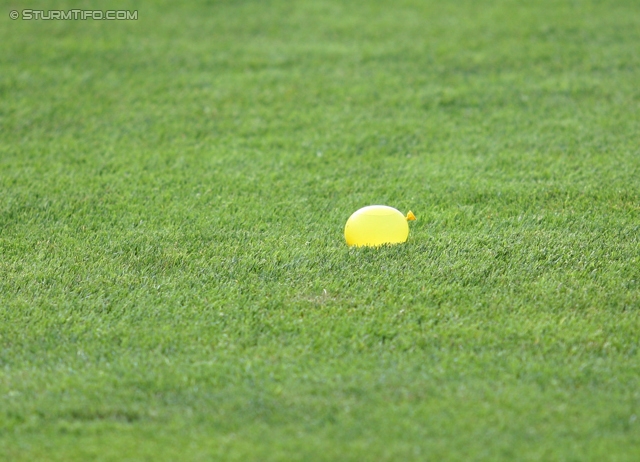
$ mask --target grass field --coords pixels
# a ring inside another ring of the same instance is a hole
[[[457,0],[357,0],[137,2],[105,3],[99,8],[138,10],[138,21],[11,21],[10,10],[96,8],[95,2],[2,1],[0,25],[0,461],[209,461],[639,461],[640,449],[640,11],[637,0]],[[343,227],[351,212],[369,204],[385,204],[417,214],[407,244],[376,249],[353,249],[344,244]]]

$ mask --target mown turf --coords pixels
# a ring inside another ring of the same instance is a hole
[[[138,21],[10,21],[8,11],[24,7],[3,1],[0,40],[0,459],[16,461],[139,460],[338,461],[454,460],[637,461],[640,457],[640,148],[640,11],[635,0],[515,1],[223,1],[133,2],[100,6],[138,10]],[[417,213],[408,244],[377,249],[347,249],[342,234],[345,221],[355,209],[378,202]],[[96,8],[89,3],[32,1],[26,9]]]

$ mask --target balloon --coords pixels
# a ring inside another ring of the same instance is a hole
[[[391,244],[402,243],[406,241],[409,233],[409,229],[407,221],[412,221],[416,219],[414,215],[410,210],[405,218],[401,212],[394,208],[382,205],[373,205],[359,209],[350,216],[346,223],[344,232],[347,245],[352,246],[379,246],[385,244]]]

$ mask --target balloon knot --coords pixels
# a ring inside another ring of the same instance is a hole
[[[407,214],[406,219],[409,221],[415,221],[416,219],[416,217],[411,210]]]

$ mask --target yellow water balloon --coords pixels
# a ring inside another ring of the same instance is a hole
[[[399,211],[392,207],[381,205],[373,205],[359,209],[350,216],[346,223],[344,232],[346,241],[349,246],[379,246],[385,244],[394,244],[406,242],[409,232],[408,222],[416,219],[414,214],[410,210],[406,217]]]

